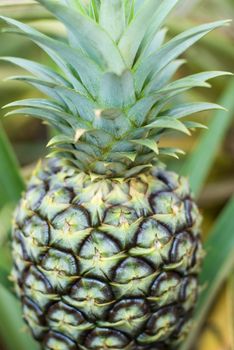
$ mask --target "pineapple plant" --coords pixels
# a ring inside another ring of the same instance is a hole
[[[13,234],[13,251],[14,265],[12,277],[23,308],[23,316],[33,335],[46,350],[104,350],[108,349],[145,350],[175,349],[185,337],[191,326],[191,317],[198,293],[198,276],[203,254],[200,233],[201,216],[189,188],[188,180],[167,170],[160,156],[178,157],[182,150],[162,146],[161,139],[172,132],[182,132],[189,135],[191,129],[203,126],[186,118],[195,112],[222,108],[214,103],[180,103],[176,98],[193,87],[209,87],[207,80],[227,73],[216,71],[204,72],[172,81],[174,74],[185,61],[178,58],[183,52],[209,32],[228,23],[221,21],[198,26],[166,41],[165,20],[179,0],[91,0],[87,2],[76,0],[37,0],[67,28],[67,38],[50,37],[27,25],[6,17],[0,18],[12,27],[6,30],[27,37],[42,48],[56,64],[56,69],[26,59],[11,57],[0,58],[28,70],[34,76],[17,76],[11,78],[29,83],[49,97],[11,102],[6,107],[13,108],[7,115],[27,115],[40,118],[58,131],[49,143],[48,160],[38,164],[15,212]]]

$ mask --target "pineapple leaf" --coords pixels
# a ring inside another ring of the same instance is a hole
[[[48,122],[52,124],[55,127],[66,135],[68,135],[73,136],[73,135],[77,128],[78,128],[82,127],[80,123],[77,122],[79,121],[73,121],[70,114],[64,113],[66,112],[61,112],[52,110],[48,110],[36,108],[24,107],[26,108],[22,108],[8,112],[6,116],[14,115],[18,115],[33,116]],[[73,128],[73,133],[72,131]]]
[[[100,25],[107,31],[114,41],[118,41],[125,29],[125,11],[124,2],[121,0],[102,0],[101,3],[99,21]]]
[[[125,4],[125,10],[126,24],[129,24],[132,20],[134,16],[134,10],[135,4],[135,0],[124,0]]]
[[[87,53],[88,55],[93,61],[98,63],[100,67],[104,69],[108,69],[118,74],[122,73],[122,71],[126,68],[120,53],[115,45],[111,39],[105,31],[92,20],[88,17],[83,15],[78,12],[73,11],[67,7],[60,5],[54,0],[37,0],[44,6],[64,24],[73,36],[73,40],[76,40],[77,47]]]
[[[90,0],[89,13],[91,18],[93,18],[97,23],[99,20],[99,11],[100,5],[99,0]]]
[[[182,118],[195,113],[211,110],[224,110],[226,109],[217,104],[209,103],[200,103],[194,102],[196,103],[188,103],[180,105],[176,105],[178,106],[172,108],[169,110],[162,112],[164,113],[168,116],[171,116],[175,118]]]
[[[101,114],[99,110],[96,110],[96,115],[95,119],[93,123],[93,128],[101,129],[110,134],[118,138],[127,133],[131,130],[131,125],[129,121],[125,116],[123,113],[119,115],[119,117],[115,119],[105,118],[102,113]]]
[[[189,121],[185,121],[184,124],[188,129],[194,129],[198,128],[203,129],[208,129],[208,127],[207,126],[197,122]]]
[[[115,120],[123,115],[123,111],[121,109],[113,108],[107,108],[103,109],[96,109],[95,112],[95,116],[97,117],[101,117],[107,120]]]
[[[129,109],[128,114],[128,118],[139,127],[140,126],[142,125],[148,112],[149,112],[153,105],[157,102],[157,98],[153,95],[141,99],[137,101],[135,105]]]
[[[51,82],[55,82],[67,86],[71,86],[69,82],[59,74],[54,71],[50,68],[41,64],[26,59],[14,57],[0,57],[0,60],[12,63],[20,67],[25,69],[35,75],[39,77],[44,78],[51,81]]]
[[[178,59],[171,62],[159,72],[150,86],[147,86],[144,92],[145,95],[149,94],[152,91],[156,91],[163,88],[171,79],[173,76],[177,71],[186,61],[182,59]]]
[[[193,88],[196,87],[210,87],[210,84],[206,81],[217,77],[228,75],[232,75],[232,73],[220,71],[209,71],[207,72],[203,72],[188,76],[172,82],[166,86],[159,90],[154,93],[155,97],[157,96],[161,96],[165,95],[169,98],[170,98],[179,94],[180,93]]]
[[[55,136],[48,142],[47,147],[52,147],[62,144],[71,144],[75,142],[74,138],[72,138],[68,136],[61,134]]]
[[[12,76],[5,79],[6,81],[11,80],[16,80],[20,81],[25,82],[35,87],[39,90],[41,91],[52,98],[60,102],[61,104],[64,103],[64,99],[60,97],[57,93],[54,88],[56,86],[54,83],[47,81],[39,79],[29,76]]]
[[[135,0],[134,3],[134,15],[138,14],[137,13],[141,8],[142,4],[144,0]]]
[[[160,28],[163,22],[169,13],[178,1],[179,0],[165,0],[161,1],[157,0],[146,0],[143,4],[133,20],[128,27],[120,40],[119,45],[120,50],[128,67],[132,67],[137,53],[141,43],[150,25],[152,22],[156,30]]]
[[[74,9],[79,11],[81,13],[85,15],[86,13],[87,15],[87,11],[85,7],[80,0],[62,0],[61,3],[63,3],[71,8],[75,8]]]
[[[17,80],[24,81],[38,87],[43,91],[44,87],[46,87],[46,93],[54,98],[59,99],[60,105],[64,105],[66,110],[67,106],[70,110],[70,111],[74,116],[70,118],[70,121],[74,120],[74,125],[76,119],[78,116],[82,118],[87,121],[93,120],[95,116],[94,112],[95,108],[95,104],[89,99],[85,96],[81,95],[76,91],[69,89],[65,87],[31,77],[23,76],[16,76],[14,77],[7,78],[8,80],[11,79]]]
[[[179,67],[186,61],[182,60],[176,60],[172,62],[159,73],[158,78],[158,85],[157,87],[159,90],[155,95],[150,95],[139,100],[132,108],[129,112],[132,120],[138,124],[136,125],[141,125],[145,119],[149,111],[148,120],[154,119],[165,105],[167,100],[162,98],[164,97],[164,90],[159,89],[165,88],[166,90],[165,84],[166,85]],[[170,92],[168,94],[168,99],[174,94]],[[161,102],[152,108],[152,106],[159,101]],[[180,91],[178,89],[178,94]],[[177,90],[174,91],[177,93]],[[153,109],[150,111],[151,108]]]
[[[103,102],[105,106],[112,107],[125,107],[132,104],[136,102],[135,94],[133,78],[131,71],[126,70],[119,76],[113,73],[105,73],[102,80],[100,91],[100,98],[101,102]]]
[[[185,127],[184,123],[183,123],[172,117],[165,116],[158,118],[158,119],[151,123],[146,125],[145,128],[153,129],[154,128],[163,128],[175,130],[182,132],[188,135],[190,135],[190,134],[189,130]]]
[[[147,78],[149,74],[153,74],[153,78],[149,84],[148,91],[152,91],[151,87],[154,83],[154,79],[157,74],[168,64],[184,52],[191,46],[200,39],[211,31],[215,29],[224,26],[231,21],[219,21],[207,24],[201,25],[197,27],[190,29],[183,33],[177,36],[167,43],[159,50],[158,50],[149,56],[145,58],[145,57],[139,62],[135,68],[135,77],[136,89],[137,93],[141,92]]]
[[[186,153],[180,149],[176,148],[165,147],[161,147],[159,148],[159,152],[162,156],[163,155],[169,156],[174,158],[179,159],[179,158],[178,154],[183,155]]]
[[[150,41],[148,45],[143,40],[142,44],[140,48],[140,57],[139,59],[144,56],[148,56],[160,48],[164,42],[166,36],[167,30],[168,29],[164,28],[158,31],[157,31],[153,39],[153,40]],[[148,43],[149,38],[146,34],[147,41]]]
[[[139,173],[143,171],[142,170],[150,168],[152,168],[152,164],[146,164],[142,165],[136,166],[128,170],[125,174],[125,178],[130,178],[128,177],[134,176]]]
[[[31,73],[40,78],[44,78],[49,81],[69,87],[73,87],[84,95],[88,95],[87,91],[80,81],[76,79],[73,73],[69,69],[67,65],[58,58],[56,60],[54,52],[53,54],[53,59],[65,74],[69,80],[69,81],[64,78],[59,74],[50,68],[39,63],[29,60],[21,58],[11,57],[0,57],[0,61],[1,60],[12,63],[26,70]]]
[[[29,107],[44,108],[44,107],[47,108],[54,110],[58,110],[63,111],[63,109],[58,103],[51,101],[47,100],[49,99],[45,99],[39,98],[41,99],[35,99],[31,98],[29,99],[25,99],[17,101],[12,102],[2,107],[3,108],[9,108],[23,106]]]
[[[87,88],[91,94],[95,96],[99,87],[101,72],[97,65],[86,57],[81,51],[74,49],[70,47],[64,43],[54,39],[52,39],[27,25],[15,20],[6,17],[0,16],[0,18],[9,24],[14,26],[19,29],[19,31],[11,29],[7,32],[17,33],[26,36],[41,47],[55,62],[57,65],[58,61],[57,56],[53,54],[55,53],[59,56],[65,61],[67,65],[72,67],[80,78],[82,82]]]
[[[70,148],[69,146],[65,145],[60,147],[57,146],[55,151],[53,153],[57,152],[58,153],[64,153],[72,155],[82,163],[83,163],[85,169],[86,167],[87,169],[87,165],[93,162],[94,162],[95,158],[94,156],[89,155],[85,152],[76,148]]]
[[[137,156],[137,152],[115,152],[117,153],[112,153],[113,158],[117,157],[116,158],[118,159],[119,158],[121,159],[123,157],[127,158],[133,162],[134,162]]]
[[[177,70],[184,61],[176,58],[209,31],[224,25],[228,21],[219,21],[194,28],[180,35],[163,45],[166,30],[161,28],[165,18],[179,0],[139,0],[131,1],[109,0],[91,0],[87,2],[80,0],[40,0],[38,1],[53,13],[68,29],[69,42],[64,39],[54,39],[24,24],[5,17],[0,17],[8,24],[17,28],[9,30],[29,38],[45,51],[62,71],[61,75],[55,71],[44,66],[27,60],[7,57],[5,59],[31,72],[33,77],[16,76],[9,78],[27,82],[49,96],[52,101],[41,99],[29,99],[7,105],[6,107],[20,108],[7,114],[26,114],[35,116],[51,124],[64,134],[65,138],[59,137],[53,140],[53,146],[61,155],[69,152],[69,158],[75,161],[75,157],[81,157],[80,162],[85,164],[86,152],[92,159],[94,154],[87,149],[88,145],[96,147],[100,153],[95,171],[105,173],[105,166],[108,166],[108,174],[122,173],[120,169],[130,166],[129,161],[117,159],[116,166],[112,164],[111,156],[118,157],[117,153],[124,158],[136,162],[136,166],[145,163],[153,163],[159,151],[157,143],[163,135],[168,135],[174,130],[190,134],[188,129],[201,128],[202,124],[189,121],[182,123],[179,119],[204,110],[221,109],[218,105],[205,103],[183,104],[176,107],[168,107],[169,102],[177,95],[193,87],[200,86],[208,87],[206,80],[227,73],[219,72],[207,72],[184,78],[172,83],[168,83]],[[138,145],[149,148],[146,152],[135,157],[133,150],[140,153],[143,148]],[[174,150],[165,150],[173,156],[178,156]],[[130,66],[134,65],[133,71],[127,68],[126,61]],[[121,55],[121,44],[125,53]],[[140,37],[132,35],[140,32]],[[85,151],[83,141],[87,142]],[[130,140],[137,141],[134,146]],[[130,47],[125,46],[129,40]]]
[[[158,146],[156,141],[152,139],[143,139],[141,140],[131,140],[130,142],[144,146],[152,150],[157,154],[159,154],[159,151]]]
[[[56,86],[56,91],[59,95],[59,96],[63,97],[65,101],[69,102],[69,106],[73,106],[73,109],[77,110],[77,112],[80,116],[82,118],[86,121],[92,121],[95,117],[95,113],[94,113],[96,106],[94,102],[86,97],[73,90],[62,86]]]

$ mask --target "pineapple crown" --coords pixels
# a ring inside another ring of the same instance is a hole
[[[206,103],[190,103],[173,105],[173,99],[183,92],[195,87],[210,87],[206,80],[229,73],[217,71],[212,71],[191,75],[172,82],[171,78],[184,62],[179,56],[207,33],[228,23],[230,21],[219,21],[198,26],[188,30],[169,41],[165,42],[166,31],[163,25],[166,18],[180,0],[91,0],[87,1],[77,0],[37,0],[67,28],[67,39],[50,37],[27,25],[13,19],[1,16],[2,20],[13,27],[4,31],[16,33],[26,36],[43,49],[57,65],[57,71],[44,65],[25,59],[12,57],[0,58],[28,70],[34,76],[16,76],[9,78],[24,81],[32,85],[47,95],[49,99],[25,99],[11,103],[4,107],[15,107],[7,115],[17,115],[22,114],[37,117],[50,124],[58,130],[58,134],[49,141],[50,157],[61,157],[72,163],[82,171],[112,177],[129,177],[154,165],[160,154],[177,157],[181,150],[174,148],[160,147],[160,139],[166,134],[174,130],[189,134],[191,129],[203,126],[184,118],[194,113],[206,110],[222,108],[216,104]]]

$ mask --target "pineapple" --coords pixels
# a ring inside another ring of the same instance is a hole
[[[198,26],[165,42],[166,31],[163,25],[167,16],[179,0],[91,0],[87,2],[76,0],[37,0],[67,28],[67,38],[50,37],[23,23],[1,16],[2,20],[13,28],[7,31],[26,36],[43,49],[57,65],[56,69],[22,58],[8,57],[0,58],[28,70],[34,76],[18,76],[12,78],[28,82],[46,95],[48,99],[27,99],[11,103],[6,107],[14,107],[7,115],[26,115],[40,118],[59,131],[49,142],[50,150],[47,161],[38,164],[15,213],[13,233],[13,251],[14,265],[12,276],[23,307],[23,316],[34,336],[46,350],[144,350],[175,349],[185,337],[191,325],[191,316],[198,293],[198,275],[203,253],[200,235],[201,216],[191,194],[187,179],[167,170],[160,160],[160,155],[178,157],[180,150],[163,146],[160,139],[172,132],[190,134],[190,130],[202,125],[184,118],[199,111],[222,108],[216,104],[174,102],[180,94],[194,87],[209,86],[207,80],[227,73],[215,71],[201,73],[170,81],[184,61],[177,58],[188,48],[212,30],[225,25],[227,20]]]

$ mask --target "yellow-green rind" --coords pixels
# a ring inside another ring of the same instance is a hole
[[[187,180],[161,168],[155,168],[134,178],[122,179],[93,179],[87,174],[78,172],[75,168],[60,161],[51,160],[48,165],[39,166],[32,178],[15,214],[13,241],[14,270],[12,275],[17,287],[18,294],[22,300],[24,317],[35,338],[41,341],[45,350],[53,349],[70,350],[76,349],[83,350],[123,349],[127,350],[172,349],[182,340],[188,331],[191,315],[198,293],[197,277],[203,253],[200,238],[200,215],[190,193]]]

